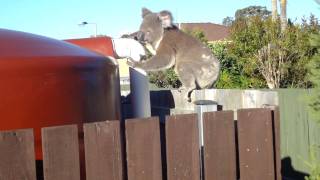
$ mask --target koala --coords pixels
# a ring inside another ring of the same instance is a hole
[[[139,30],[136,34],[137,36],[137,40],[144,44],[149,44],[155,51],[153,56],[145,61],[137,62],[128,61],[128,65],[136,68],[140,68],[146,71],[161,71],[173,67],[183,86],[178,90],[184,94],[184,98],[189,102],[191,102],[191,94],[193,90],[207,88],[212,86],[219,76],[220,64],[217,58],[212,53],[208,47],[195,38],[179,30],[173,23],[173,18],[171,13],[165,10],[158,13],[155,13],[143,7],[142,12],[142,16],[143,20]]]

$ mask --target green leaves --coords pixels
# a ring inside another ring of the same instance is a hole
[[[314,89],[309,97],[307,97],[307,100],[309,104],[310,109],[309,109],[314,119],[320,124],[320,52],[320,35],[319,33],[317,34],[313,34],[311,37],[310,42],[312,46],[313,47],[317,49],[316,53],[308,64],[309,72],[308,77],[314,86]]]
[[[171,68],[164,71],[155,72],[149,73],[149,82],[155,84],[157,87],[162,88],[178,88],[182,85],[180,81],[173,68]]]
[[[273,82],[273,86],[279,88],[286,88],[290,87],[303,88],[310,87],[310,83],[306,77],[307,71],[306,65],[314,54],[314,49],[310,44],[308,39],[311,33],[315,31],[315,18],[310,17],[310,22],[303,25],[295,24],[290,24],[286,30],[282,33],[281,30],[281,25],[279,20],[273,21],[271,17],[263,18],[260,16],[251,16],[244,19],[240,19],[235,21],[231,28],[231,38],[232,42],[229,49],[229,54],[235,56],[243,74],[249,77],[262,80],[266,86],[266,84],[270,85],[270,82]],[[260,87],[260,81],[253,81],[259,83],[252,86],[254,87]],[[267,50],[261,51],[269,46],[271,46]],[[319,31],[319,26],[316,30]]]
[[[186,30],[188,31],[185,31],[186,33],[196,38],[202,42],[202,43],[207,44],[208,44],[208,41],[205,36],[204,32],[198,29],[191,31]]]
[[[214,86],[217,88],[228,88],[226,89],[234,88],[238,88],[242,89],[249,88],[260,88],[266,87],[264,83],[261,79],[257,78],[251,74],[254,64],[249,64],[245,62],[245,58],[240,58],[235,54],[230,53],[230,48],[235,44],[231,42],[226,41],[224,42],[216,42],[212,44],[209,44],[209,46],[212,50],[213,54],[219,59],[220,63],[221,70],[219,79]]]

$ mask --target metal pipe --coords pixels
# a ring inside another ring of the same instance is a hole
[[[131,96],[132,114],[134,118],[137,118],[150,117],[151,115],[150,99],[149,84],[147,74],[146,72],[140,69],[130,68],[129,70],[130,76],[130,84]]]
[[[216,107],[218,106],[217,102],[209,100],[198,100],[194,102],[195,106],[194,105],[196,114],[197,112],[198,117],[198,121],[199,137],[199,143],[200,169],[200,179],[203,180],[204,180],[204,152],[203,147],[204,149],[204,145],[203,128],[204,130],[203,123],[203,113],[217,111],[218,108]]]

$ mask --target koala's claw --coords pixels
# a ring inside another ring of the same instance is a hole
[[[192,102],[191,94],[189,98],[189,91],[187,91],[187,88],[183,86],[179,88],[178,91],[179,92],[180,92],[183,97],[186,101],[190,103],[191,102]]]
[[[178,90],[179,93],[180,91],[180,93],[186,89],[185,87],[181,86]]]
[[[140,55],[140,61],[146,61],[147,60],[147,56],[145,55]]]
[[[130,60],[128,60],[127,63],[128,66],[133,68],[137,65],[136,64],[134,61]]]

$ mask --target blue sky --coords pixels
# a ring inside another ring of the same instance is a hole
[[[192,0],[188,1],[184,0],[0,0],[0,28],[23,31],[42,35],[58,39],[79,38],[89,37],[94,34],[94,25],[89,25],[81,27],[77,25],[84,21],[97,23],[98,34],[102,34],[118,38],[121,34],[138,30],[141,20],[141,8],[146,7],[154,11],[158,11],[166,9],[172,12],[176,22],[206,22],[221,23],[223,18],[227,16],[233,16],[236,10],[251,5],[257,5],[266,6],[270,11],[271,7],[271,0],[225,0],[221,1],[213,0]],[[313,0],[288,0],[288,17],[301,19],[302,16],[309,16],[311,12],[320,18],[320,6]]]

